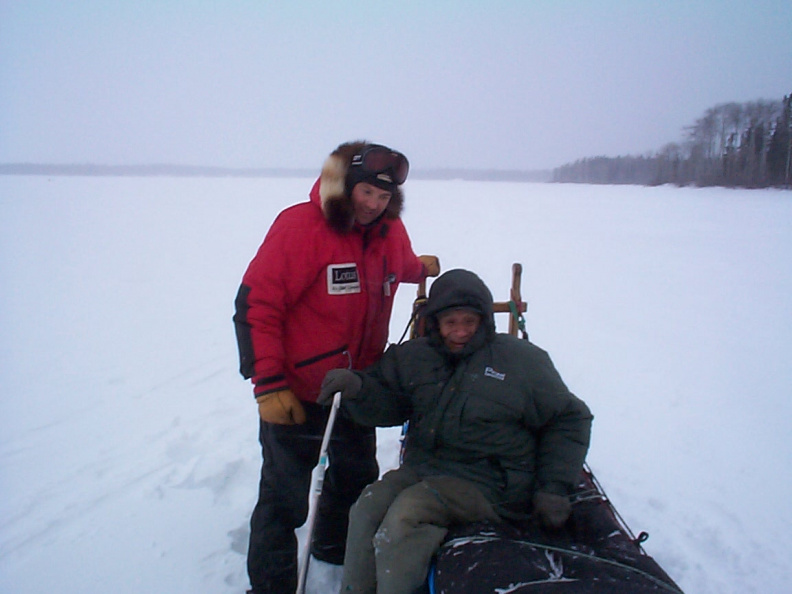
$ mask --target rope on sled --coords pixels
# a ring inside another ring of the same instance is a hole
[[[412,314],[403,333],[400,338],[397,344],[402,344],[404,341],[408,333],[411,329],[418,318],[419,313],[416,309]]]
[[[507,542],[526,545],[551,552],[565,554],[611,565],[637,574],[648,579],[660,587],[670,592],[677,594],[684,594],[677,586],[669,584],[645,571],[614,560],[601,557],[595,555],[561,547],[539,543],[527,540],[485,536],[476,536],[474,537],[461,537],[450,540],[443,544],[443,548],[456,546],[459,544],[470,542],[478,543],[483,542]]]
[[[519,312],[517,307],[517,303],[513,299],[508,302],[509,308],[512,316],[523,339],[528,340],[528,334],[526,330],[526,322],[524,316]]]
[[[596,492],[601,498],[605,502],[614,518],[619,525],[629,537],[632,542],[636,545],[642,554],[646,554],[641,545],[649,538],[649,534],[643,531],[636,537],[624,519],[612,503],[610,499],[599,481],[591,469],[588,463],[584,463],[583,470],[588,476],[594,486]],[[595,498],[594,495],[587,498],[581,498],[578,500],[591,499]]]

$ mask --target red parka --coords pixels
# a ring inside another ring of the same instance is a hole
[[[254,382],[254,396],[288,388],[301,400],[315,402],[322,381],[327,371],[336,368],[362,369],[379,360],[386,345],[394,296],[401,282],[418,283],[425,277],[425,269],[412,249],[410,240],[401,219],[384,217],[366,228],[354,223],[349,230],[339,230],[330,224],[320,191],[321,177],[312,188],[309,201],[287,208],[277,217],[245,274],[236,301],[235,322],[240,353],[241,373]]]

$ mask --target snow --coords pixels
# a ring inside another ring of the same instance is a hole
[[[256,409],[249,386],[238,374],[232,322],[233,301],[241,276],[277,212],[306,198],[312,179],[57,177],[2,176],[0,188],[0,591],[9,593],[94,592],[242,593],[247,586],[245,562],[249,514],[255,501],[259,468]],[[789,591],[792,542],[792,446],[787,425],[792,414],[792,196],[790,192],[408,180],[404,218],[417,252],[438,254],[445,270],[459,266],[479,272],[499,300],[508,298],[511,262],[521,262],[531,340],[548,350],[569,387],[589,404],[596,417],[588,462],[633,530],[651,534],[645,548],[688,593],[779,593]],[[407,323],[415,288],[404,284],[398,294],[390,336],[396,341]],[[338,574],[332,567],[315,564],[309,576],[309,592],[330,592]],[[379,432],[381,468],[396,465],[398,429]]]

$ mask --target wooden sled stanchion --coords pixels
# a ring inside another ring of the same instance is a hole
[[[521,332],[524,339],[528,337],[525,328],[525,322],[522,314],[527,312],[527,303],[522,300],[520,285],[521,285],[522,265],[515,262],[512,266],[512,278],[509,301],[497,301],[493,303],[493,313],[510,313],[508,333],[517,337]],[[421,312],[427,301],[427,287],[425,279],[419,283],[416,298],[413,304],[413,311],[410,323],[409,338],[413,339],[423,335],[423,320],[421,316]]]

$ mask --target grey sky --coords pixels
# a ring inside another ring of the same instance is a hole
[[[682,129],[718,102],[780,99],[792,91],[792,3],[788,0],[666,0],[380,1],[113,1],[0,0],[0,162],[128,164],[162,163],[238,167],[317,167],[338,143],[363,137],[405,151],[414,168],[536,169],[554,167],[584,156],[644,153],[682,138]]]

